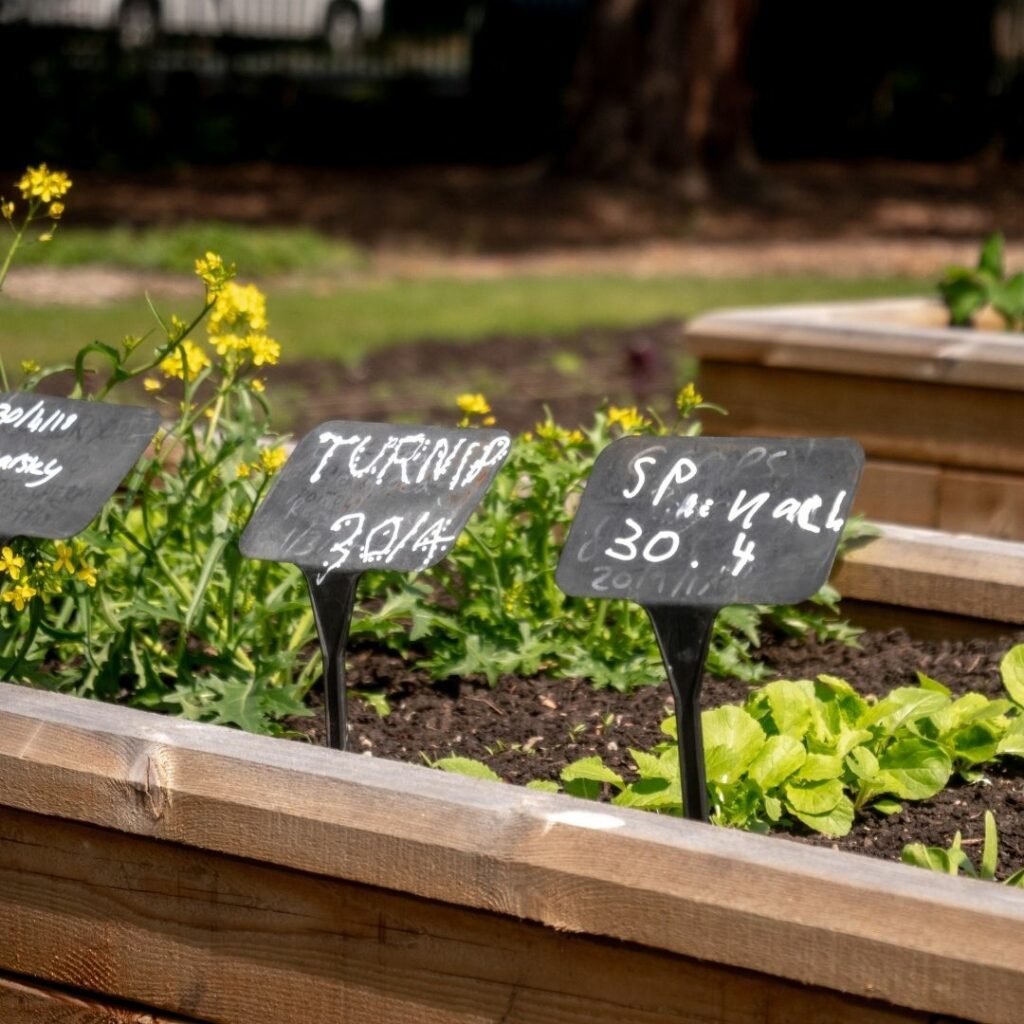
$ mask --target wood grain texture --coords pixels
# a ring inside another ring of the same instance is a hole
[[[68,822],[10,811],[0,812],[0,928],[10,940],[0,957],[65,983],[118,992],[223,1024],[529,1024],[648,1024],[719,1021],[734,1024],[819,1021],[835,1024],[925,1022],[927,1016],[616,942],[588,938],[485,913]]]
[[[843,595],[858,600],[1015,624],[1024,623],[1024,544],[882,523],[883,536],[846,554],[837,564],[831,580]]]
[[[31,980],[0,975],[0,1020],[5,1024],[188,1024],[181,1019],[153,1011],[134,1009],[102,1002],[90,997],[38,983]]]
[[[939,508],[939,491],[941,471],[937,467],[905,463],[899,463],[876,459],[866,462],[854,503],[854,511],[874,520],[895,521],[909,525],[934,528],[938,526]]]
[[[702,393],[729,409],[729,415],[708,423],[708,432],[755,436],[846,436],[858,439],[870,457],[1000,472],[1024,472],[1024,395],[1017,391],[974,388],[922,381],[864,377],[854,385],[848,376],[836,373],[728,362],[707,358],[700,361],[699,382]]]
[[[1018,893],[795,844],[436,772],[4,685],[0,687],[0,804],[8,808],[97,826],[461,907],[536,922],[558,930],[614,938],[656,950],[743,968],[926,1011],[1006,1024],[1017,1021],[1024,996],[1024,902]],[[123,900],[159,923],[165,884],[157,871],[138,902],[139,882],[99,895],[112,906]],[[66,926],[95,917],[94,891],[73,879],[66,887]],[[142,939],[117,930],[94,936],[101,948],[123,948]],[[7,901],[32,903],[19,895],[17,869],[3,882]],[[201,892],[205,860],[198,856],[190,869]],[[144,991],[130,996],[158,1007],[168,1005]],[[218,899],[209,907],[214,932],[223,909]],[[93,847],[83,842],[76,847],[83,862]],[[73,872],[75,856],[67,856],[62,871]],[[273,969],[260,963],[251,978]]]
[[[712,313],[692,320],[687,326],[683,342],[688,353],[700,359],[777,368],[788,368],[1000,390],[1024,391],[1024,349],[1017,338],[1002,331],[949,328],[941,305],[933,300],[909,299],[782,306]],[[715,401],[726,403],[724,395],[708,392]]]

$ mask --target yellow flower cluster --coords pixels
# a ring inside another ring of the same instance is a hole
[[[32,598],[41,595],[60,595],[63,591],[63,576],[70,576],[94,588],[97,584],[96,570],[81,559],[71,546],[58,541],[55,546],[55,557],[51,560],[41,559],[28,571],[24,557],[16,554],[10,546],[3,546],[0,550],[0,573],[5,575],[15,584],[4,590],[0,598],[5,603],[13,606],[17,612],[22,612]]]
[[[536,436],[542,440],[553,441],[565,445],[575,445],[582,444],[586,438],[580,429],[570,431],[549,420],[545,422],[538,422],[535,426]]]
[[[278,446],[276,447],[265,447],[260,450],[258,460],[251,463],[241,463],[238,467],[236,473],[239,478],[248,478],[253,474],[261,471],[269,476],[277,472],[287,461],[288,454],[284,447]]]
[[[235,265],[226,266],[219,254],[208,251],[203,257],[195,261],[195,273],[205,284],[210,297],[218,295],[236,274]]]
[[[608,411],[607,418],[609,426],[619,425],[624,433],[629,433],[641,430],[649,425],[649,421],[634,407],[622,407],[611,406]]]
[[[65,196],[73,185],[66,172],[51,171],[44,162],[37,168],[29,167],[16,185],[25,200],[36,199],[48,204]],[[56,204],[60,207],[55,216],[52,207],[50,213],[56,219],[63,211],[63,204]]]
[[[689,382],[679,391],[676,397],[676,407],[681,417],[686,417],[704,402],[703,396],[697,391],[693,383]]]
[[[280,344],[266,334],[268,323],[266,312],[266,298],[255,285],[240,285],[225,279],[217,290],[214,304],[208,323],[209,339],[221,356],[232,352],[249,353],[255,366],[275,365],[280,357]],[[213,254],[207,254],[208,262]]]
[[[482,417],[481,424],[488,427],[495,423],[495,419],[491,412],[491,408],[485,397],[479,393],[464,393],[456,397],[456,405],[464,415],[458,426],[469,426],[471,417],[476,416]]]
[[[167,377],[183,379],[187,376],[189,380],[194,380],[203,369],[211,365],[210,359],[202,348],[187,338],[166,357],[159,364],[160,369]],[[156,390],[151,384],[143,384],[149,390]]]

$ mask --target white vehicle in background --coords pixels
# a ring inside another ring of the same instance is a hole
[[[333,53],[352,53],[362,42],[378,37],[383,30],[385,0],[0,0],[0,21],[17,21],[40,26],[55,26],[116,31],[122,48],[135,50],[153,45],[161,35],[182,35],[211,37],[226,36],[279,41],[323,41]]]

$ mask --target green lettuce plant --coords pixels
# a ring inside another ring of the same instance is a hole
[[[940,873],[956,876],[962,874],[978,880],[995,881],[999,852],[999,842],[996,821],[991,811],[986,811],[984,818],[984,837],[980,860],[977,867],[963,848],[961,831],[957,831],[949,848],[929,847],[919,843],[909,844],[902,849],[901,860],[906,863]],[[1003,883],[1008,886],[1024,889],[1024,866],[1010,873]]]
[[[987,308],[993,309],[1002,319],[1007,330],[1024,330],[1024,272],[1007,275],[1005,269],[1005,243],[1002,234],[994,233],[986,238],[982,246],[977,265],[973,268],[954,266],[948,269],[939,284],[939,292],[950,314],[950,321],[953,326],[969,326],[975,315]]]

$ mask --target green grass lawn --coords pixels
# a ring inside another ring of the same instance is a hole
[[[422,338],[478,339],[503,334],[566,334],[582,328],[635,325],[671,317],[687,317],[716,308],[786,302],[925,294],[932,290],[929,282],[896,278],[850,280],[800,276],[763,276],[755,279],[635,278],[624,276],[548,276],[466,281],[439,278],[408,280],[359,279],[333,288],[266,285],[272,334],[282,342],[284,361],[320,356],[353,362],[373,350]],[[43,364],[69,359],[79,346],[96,339],[117,343],[125,334],[140,334],[152,327],[152,317],[141,294],[138,299],[96,307],[32,306],[0,298],[0,352],[9,368],[30,357]],[[163,313],[189,314],[191,304],[179,299],[169,302],[156,295],[154,302]]]

